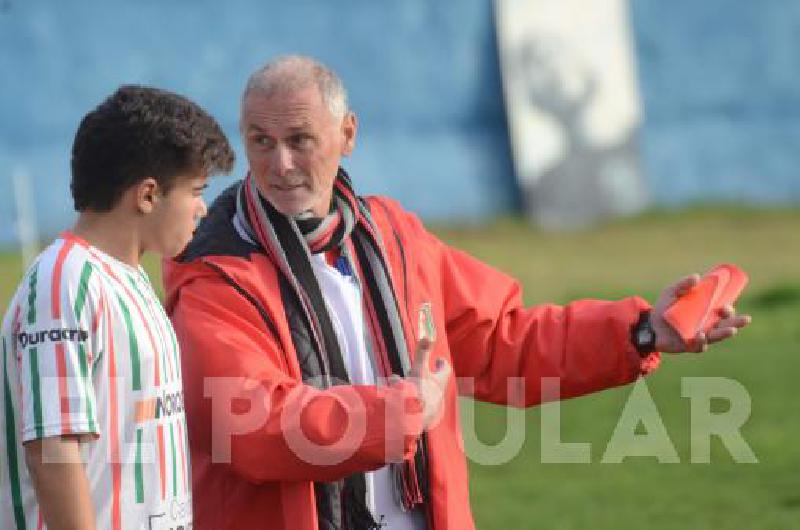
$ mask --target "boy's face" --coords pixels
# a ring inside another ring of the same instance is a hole
[[[146,217],[145,249],[154,252],[166,257],[173,257],[179,254],[190,241],[199,220],[206,215],[207,209],[201,192],[206,188],[207,176],[201,172],[184,176],[179,176],[170,190],[166,193],[159,193],[152,210]]]

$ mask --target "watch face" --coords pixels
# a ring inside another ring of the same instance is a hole
[[[653,339],[654,335],[652,330],[648,327],[644,327],[638,331],[637,337],[640,344],[643,345],[649,344]]]

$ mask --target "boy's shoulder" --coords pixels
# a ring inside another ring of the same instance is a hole
[[[80,281],[81,277],[90,274],[90,270],[96,270],[100,263],[87,246],[80,241],[69,237],[59,236],[39,254],[25,274],[25,278],[30,279],[33,274],[42,279],[49,277],[50,281],[54,281],[62,284],[66,282]]]
[[[84,258],[80,255],[69,256],[74,250],[69,248],[68,243],[65,239],[59,237],[51,243],[37,255],[20,278],[14,295],[6,308],[3,329],[8,329],[12,322],[37,322],[52,312],[49,308],[54,306],[52,299],[56,296],[63,300],[64,293],[77,293],[77,289],[69,287],[80,282],[80,273],[76,264],[76,258]]]
[[[96,257],[92,255],[89,247],[80,242],[67,237],[60,236],[39,253],[25,272],[18,287],[16,299],[22,295],[30,306],[34,301],[50,301],[47,305],[53,305],[52,299],[56,297],[63,301],[83,296],[91,289],[100,266]]]

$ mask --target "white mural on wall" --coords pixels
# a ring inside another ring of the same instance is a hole
[[[495,0],[496,21],[505,99],[515,168],[530,216],[542,226],[558,228],[585,226],[602,217],[635,213],[647,204],[647,195],[640,169],[637,137],[642,118],[627,0]]]

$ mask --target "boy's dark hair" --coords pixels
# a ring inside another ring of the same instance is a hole
[[[144,86],[124,85],[83,118],[76,134],[72,150],[71,167],[72,171],[71,190],[76,211],[108,211],[114,207],[127,189],[146,178],[153,177],[167,193],[178,175],[204,170],[209,175],[230,172],[233,166],[234,154],[226,137],[215,120],[196,104],[184,97],[167,91]]]

